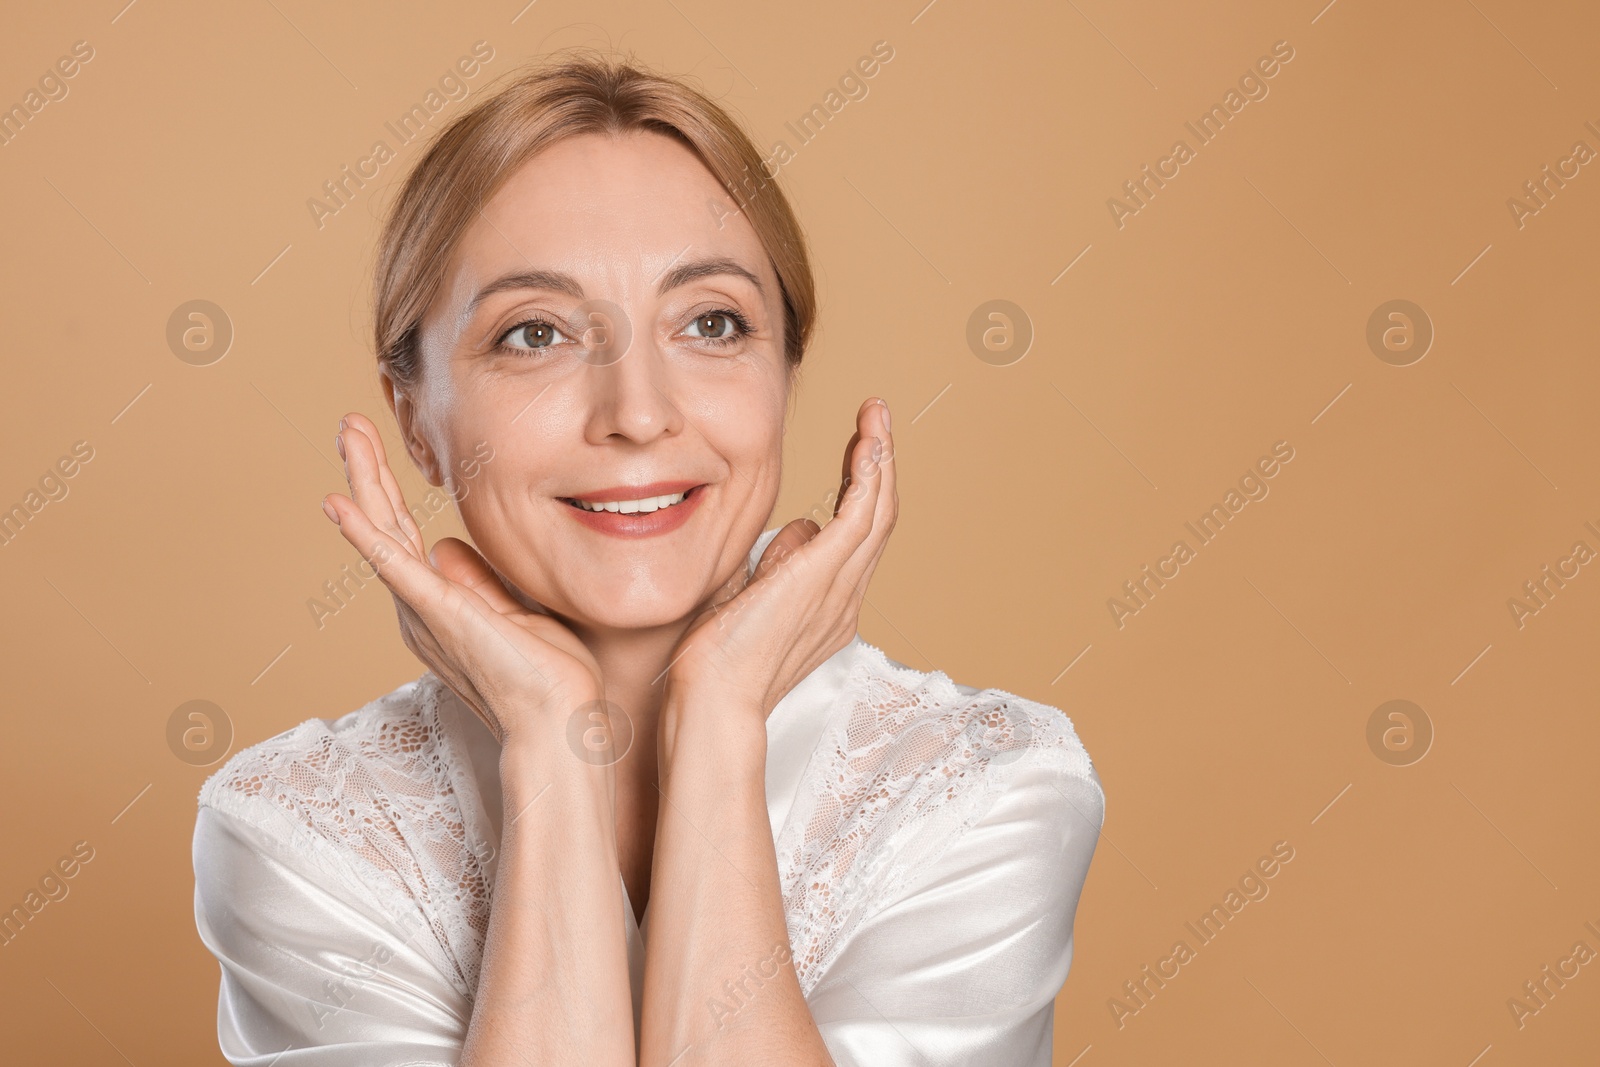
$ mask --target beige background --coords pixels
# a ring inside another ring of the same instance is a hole
[[[19,102],[56,59],[87,39],[95,55],[0,153],[5,340],[0,507],[15,505],[78,440],[95,455],[0,554],[6,672],[1,905],[8,910],[80,839],[95,856],[0,955],[6,1061],[43,1064],[214,1063],[217,967],[193,931],[190,837],[202,769],[175,758],[164,731],[183,701],[214,700],[233,721],[235,751],[311,717],[339,715],[421,672],[396,635],[389,597],[374,584],[318,630],[305,603],[354,556],[319,511],[320,495],[342,487],[331,435],[347,409],[379,414],[365,303],[376,220],[416,143],[319,231],[306,204],[481,39],[495,50],[473,89],[558,45],[611,44],[701,81],[770,146],[880,39],[895,57],[781,172],[813,241],[823,310],[788,453],[779,523],[825,496],[859,400],[881,392],[895,410],[903,513],[862,617],[863,635],[902,661],[1055,704],[1070,713],[1106,784],[1109,814],[1078,913],[1075,963],[1057,1007],[1055,1063],[1094,1067],[1158,1063],[1530,1065],[1593,1062],[1600,1014],[1600,964],[1588,964],[1519,1028],[1506,1002],[1581,942],[1600,951],[1595,692],[1600,565],[1588,564],[1519,629],[1506,602],[1581,540],[1600,551],[1595,303],[1600,164],[1588,164],[1519,229],[1506,201],[1600,126],[1594,6],[1485,0],[1128,5],[1099,0],[1003,7],[959,1],[750,7],[717,1],[323,5],[296,0],[231,5],[114,1],[13,11],[0,41],[0,104]],[[1279,440],[1295,449],[1269,487],[1119,630],[1106,604]],[[1177,139],[1279,40],[1295,58],[1121,230],[1105,203]],[[1279,840],[1295,858],[1143,1008],[1117,1025],[1107,1002],[1157,960]],[[179,361],[164,340],[169,315],[194,298],[223,307],[236,333],[225,359],[202,368]],[[1368,316],[1393,298],[1420,304],[1437,334],[1421,362],[1394,367],[1367,347]],[[992,298],[1019,304],[1036,334],[1024,359],[993,367],[967,348],[968,316]],[[1368,748],[1368,717],[1393,698],[1415,702],[1436,732],[1422,761],[1392,766]]]

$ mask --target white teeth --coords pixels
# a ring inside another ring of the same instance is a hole
[[[680,503],[686,496],[687,491],[677,493],[625,501],[615,501],[600,503],[574,502],[579,508],[596,512],[606,511],[623,514],[648,513]]]

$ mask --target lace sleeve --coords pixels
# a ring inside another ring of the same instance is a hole
[[[473,999],[489,921],[494,850],[483,824],[468,760],[458,751],[441,718],[447,688],[430,672],[332,723],[315,718],[236,754],[201,787],[199,803],[256,826],[354,880],[358,890],[378,898],[387,913],[420,918],[432,931],[420,944],[462,997]]]
[[[1104,816],[1105,797],[1087,752],[1063,711],[1005,691],[958,686],[943,672],[917,672],[864,643],[776,843],[796,976],[825,1040],[840,1064],[1048,1064],[1053,1002],[1070,964],[1072,918]]]
[[[824,1040],[839,1067],[922,1067],[934,1063],[981,1067],[1047,1067],[1051,1063],[1054,1002],[1071,965],[1075,911],[1104,816],[1104,796],[1096,774],[1074,775],[1042,761],[1020,769],[992,806],[905,890],[859,923],[818,978],[807,1000]]]
[[[455,1063],[466,1034],[488,918],[493,850],[472,847],[483,840],[468,763],[459,756],[440,718],[443,685],[428,674],[335,721],[313,719],[236,754],[201,787],[193,850],[196,920],[202,939],[222,966],[218,1024],[221,1048],[231,1063],[302,1067]]]
[[[222,1053],[230,1064],[284,1067],[440,1067],[456,1063],[472,1010],[433,957],[419,947],[433,935],[412,913],[391,912],[385,901],[333,855],[262,828],[274,825],[270,814],[247,820],[209,806],[199,808],[194,838],[195,914],[200,937],[222,968],[217,1030]]]

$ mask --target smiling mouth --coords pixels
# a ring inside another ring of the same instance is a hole
[[[683,491],[634,499],[616,500],[600,502],[582,501],[572,498],[559,498],[565,503],[577,509],[592,512],[606,512],[622,514],[645,514],[679,505],[700,490],[704,486],[696,486]]]

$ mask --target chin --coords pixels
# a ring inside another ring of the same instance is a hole
[[[645,629],[669,625],[695,612],[707,594],[694,579],[699,570],[683,560],[629,560],[620,552],[615,558],[582,564],[552,564],[540,574],[525,574],[518,582],[518,567],[500,571],[515,598],[530,610],[552,614],[587,628],[615,630]]]
[[[574,605],[574,609],[569,617],[577,624],[586,628],[604,630],[647,630],[671,625],[680,621],[696,610],[697,601],[687,596],[665,597],[659,595],[646,598],[630,597],[606,598],[600,602],[588,601]]]
[[[595,629],[624,630],[645,630],[671,625],[678,622],[691,612],[693,606],[686,601],[681,607],[658,605],[652,606],[642,605],[632,610],[613,606],[597,615],[587,615],[577,620],[584,626]]]

